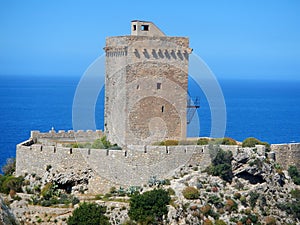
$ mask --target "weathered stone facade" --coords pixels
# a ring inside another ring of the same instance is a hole
[[[125,187],[137,185],[138,186],[146,183],[150,177],[155,176],[161,179],[170,177],[172,171],[183,165],[199,165],[203,168],[209,165],[210,160],[208,150],[208,146],[195,146],[191,145],[185,146],[153,146],[131,145],[121,150],[94,149],[80,148],[63,147],[61,143],[66,143],[66,140],[71,140],[69,133],[56,133],[52,131],[48,133],[43,133],[33,132],[30,139],[17,145],[17,162],[16,175],[34,174],[41,177],[45,174],[47,167],[51,166],[51,170],[55,173],[70,173],[79,174],[83,171],[92,171],[92,176],[88,184],[89,193],[100,193],[106,191],[112,186],[121,186]],[[99,132],[79,132],[82,139],[86,133],[87,139],[97,136]],[[55,142],[53,138],[55,136],[59,137],[60,142]]]
[[[121,146],[125,146],[129,144],[151,144],[156,141],[160,141],[164,139],[176,139],[181,140],[186,138],[186,118],[188,75],[188,58],[191,51],[189,47],[189,39],[185,37],[167,37],[152,22],[136,21],[131,22],[132,31],[130,36],[107,37],[105,50],[106,54],[105,125],[105,132],[109,140]]]
[[[283,165],[283,169],[289,169],[287,168],[291,165],[295,165],[300,171],[300,143],[291,143],[287,144],[273,144],[271,145],[271,149],[274,153],[275,151],[275,159],[282,167]]]
[[[66,143],[66,141],[76,140],[73,132],[58,132],[40,133],[35,131],[31,133],[31,139],[17,145],[16,170],[16,175],[35,174],[40,177],[44,176],[47,167],[51,165],[51,171],[57,174],[80,174],[85,171],[91,171],[91,177],[88,182],[88,189],[90,193],[102,193],[108,190],[112,186],[139,186],[147,183],[150,177],[155,176],[160,179],[171,178],[173,171],[184,165],[198,165],[204,169],[210,164],[209,147],[208,145],[201,146],[197,145],[167,146],[135,145],[129,145],[121,150],[96,149],[63,147],[62,143]],[[291,144],[271,145],[271,150],[275,152],[275,160],[286,169],[290,165],[296,165],[300,170],[299,163],[300,143]],[[92,140],[98,138],[102,134],[100,131],[88,132],[79,131],[74,133],[84,140]],[[234,155],[238,152],[241,147],[236,145],[232,146],[221,145],[221,148],[228,151],[232,151]],[[256,146],[256,151],[261,155],[265,154],[265,146]]]

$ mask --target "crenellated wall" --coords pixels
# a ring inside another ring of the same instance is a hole
[[[93,179],[89,183],[89,191],[93,193],[99,193],[111,186],[122,186],[126,187],[134,185],[142,185],[146,183],[152,175],[161,179],[171,177],[170,172],[183,165],[199,165],[203,168],[208,167],[210,160],[208,146],[139,146],[129,146],[124,150],[116,150],[77,148],[68,148],[60,146],[54,146],[35,143],[31,139],[17,145],[16,168],[16,175],[33,174],[33,173],[42,178],[48,165],[51,165],[53,173],[78,173],[88,169],[92,169],[94,173]]]
[[[48,165],[51,165],[53,173],[79,173],[91,169],[93,172],[93,177],[89,182],[88,188],[91,193],[102,193],[112,186],[121,186],[126,187],[136,185],[140,186],[146,183],[152,175],[160,179],[171,177],[174,170],[184,165],[198,165],[204,169],[210,164],[209,147],[208,145],[201,146],[197,145],[173,146],[159,146],[129,145],[126,149],[120,150],[116,150],[77,148],[64,147],[60,145],[48,145],[46,140],[65,139],[73,137],[75,133],[82,138],[90,137],[89,138],[102,136],[102,132],[98,131],[94,132],[90,131],[86,132],[81,131],[77,132],[53,132],[46,133],[32,132],[30,139],[17,145],[16,166],[16,175],[33,174],[42,177],[44,174]],[[271,145],[271,149],[276,154],[275,158],[277,162],[287,169],[289,165],[295,165],[300,169],[300,143],[295,144],[281,144]],[[234,155],[239,151],[240,146],[231,146],[221,145],[220,147],[224,150],[232,151]],[[265,146],[256,145],[258,154],[265,155]],[[44,139],[44,143],[38,142]]]

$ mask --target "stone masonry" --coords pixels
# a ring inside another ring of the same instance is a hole
[[[90,193],[103,193],[113,186],[117,186],[127,187],[136,185],[140,186],[146,183],[150,177],[155,176],[159,179],[171,178],[173,171],[184,165],[198,165],[203,169],[207,167],[211,161],[209,154],[209,148],[207,145],[201,146],[197,145],[167,146],[163,146],[129,145],[122,150],[114,150],[79,148],[63,147],[62,143],[66,143],[66,140],[71,140],[74,136],[74,132],[58,132],[51,131],[47,133],[32,132],[30,139],[17,145],[16,170],[16,175],[35,174],[41,177],[45,174],[46,168],[50,165],[54,173],[79,174],[83,171],[91,170],[93,175],[88,184],[88,189]],[[275,152],[275,160],[286,169],[290,165],[296,165],[299,169],[299,161],[300,143],[291,144],[271,145],[271,150]],[[78,134],[83,140],[91,140],[94,138],[99,138],[100,131],[88,132],[79,131]],[[235,155],[241,146],[221,146],[223,150],[232,151]],[[257,151],[263,156],[265,153],[264,146],[256,146]],[[59,138],[60,143],[53,139],[53,137]]]
[[[189,47],[189,39],[185,37],[168,37],[151,22],[139,21],[132,21],[131,26],[131,35],[127,36],[108,37],[106,40],[106,47],[104,48],[106,53],[105,114],[105,132],[109,140],[123,147],[129,144],[151,144],[156,141],[160,141],[166,139],[174,139],[181,140],[186,138],[186,115],[188,76],[188,58],[191,51]]]

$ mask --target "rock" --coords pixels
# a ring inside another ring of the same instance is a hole
[[[19,224],[11,210],[8,207],[4,202],[4,201],[1,196],[0,199],[0,224],[7,225],[12,225]]]

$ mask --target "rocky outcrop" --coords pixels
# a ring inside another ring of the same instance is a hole
[[[14,215],[10,209],[4,202],[4,201],[1,196],[0,199],[0,225],[17,225],[18,223]]]
[[[232,165],[232,170],[234,177],[232,183],[227,183],[218,177],[209,175],[205,172],[193,167],[183,167],[174,172],[174,180],[171,181],[171,187],[175,192],[173,204],[169,206],[168,219],[168,224],[202,224],[204,220],[213,222],[220,220],[228,224],[237,224],[240,220],[240,224],[255,224],[258,222],[265,224],[269,221],[276,221],[269,224],[295,224],[300,222],[298,217],[282,209],[284,205],[293,204],[294,200],[291,196],[291,191],[299,188],[291,180],[286,171],[282,171],[279,165],[266,157],[264,152],[258,152],[256,148],[241,149],[233,156]],[[189,200],[184,197],[182,191],[187,187],[195,187],[199,192],[199,198],[193,200]]]

